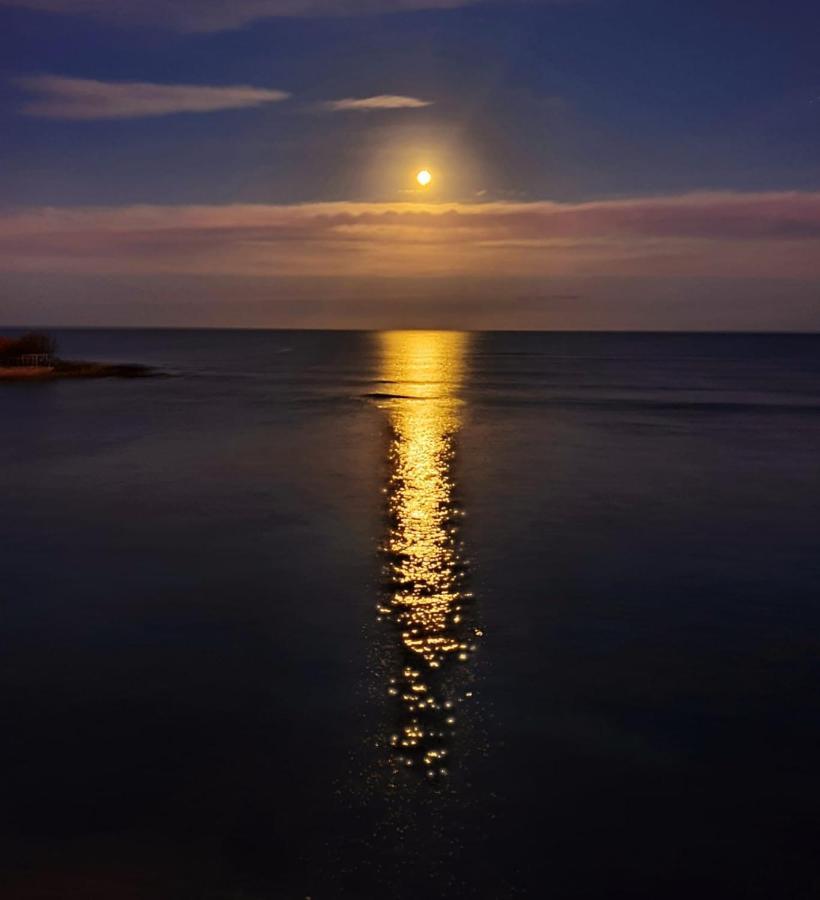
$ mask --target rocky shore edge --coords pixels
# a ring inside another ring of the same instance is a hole
[[[51,366],[0,366],[0,381],[25,381],[52,380],[60,378],[132,378],[157,377],[165,374],[151,367],[138,364],[116,364],[81,361],[55,360]]]

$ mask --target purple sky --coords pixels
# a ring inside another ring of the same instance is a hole
[[[497,3],[463,0],[201,0],[0,0],[0,117],[7,140],[0,149],[0,324],[57,324],[303,327],[389,327],[816,330],[820,327],[820,67],[813,43],[820,17],[815,3],[693,1],[671,10],[649,0]],[[422,191],[413,178],[420,168],[430,168],[434,183]]]

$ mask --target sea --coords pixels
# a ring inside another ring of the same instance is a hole
[[[0,897],[10,900],[346,900],[808,898],[820,897],[820,334],[510,333],[60,329],[53,332],[64,358],[150,365],[158,377],[0,384],[0,773]]]

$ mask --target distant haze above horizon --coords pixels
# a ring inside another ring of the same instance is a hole
[[[0,324],[110,326],[817,331],[820,327],[820,58],[816,52],[820,8],[814,0],[699,0],[670,6],[650,0],[526,0],[233,0],[0,0],[0,122]],[[430,171],[429,186],[417,181],[419,171]]]

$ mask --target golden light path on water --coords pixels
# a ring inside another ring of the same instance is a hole
[[[388,693],[397,699],[399,724],[388,739],[396,766],[422,768],[430,778],[447,774],[448,743],[457,724],[457,706],[470,694],[453,676],[454,667],[467,661],[481,632],[464,624],[464,607],[471,595],[465,590],[466,562],[460,536],[462,511],[458,508],[454,478],[455,440],[462,423],[463,405],[459,395],[464,376],[469,335],[453,332],[386,332],[381,334],[383,402],[389,421],[389,473],[386,491],[389,523],[383,549],[385,560],[385,591],[379,606],[379,616],[392,622],[396,630],[399,665],[389,680]]]

